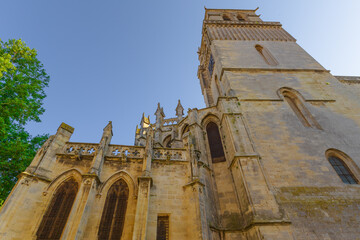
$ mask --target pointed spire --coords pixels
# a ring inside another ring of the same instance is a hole
[[[176,116],[178,117],[178,121],[180,121],[183,117],[184,113],[183,111],[184,109],[182,105],[181,104],[180,100],[178,100],[178,104],[176,108]]]
[[[149,127],[150,123],[150,119],[149,115],[148,117],[145,117],[145,115],[143,112],[142,117],[140,123],[140,129],[144,129]]]
[[[159,128],[162,123],[163,120],[165,116],[164,112],[162,107],[160,107],[160,103],[158,103],[158,105],[157,109],[155,113],[156,119],[156,127]]]
[[[105,134],[105,132],[110,132],[112,137],[113,133],[112,132],[112,121],[109,121],[109,122],[103,130]]]
[[[164,112],[162,107],[160,107],[160,103],[158,103],[157,109],[155,113],[155,114],[157,117],[160,116],[164,118],[165,116]]]

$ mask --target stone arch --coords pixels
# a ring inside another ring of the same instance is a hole
[[[127,209],[125,215],[125,220],[122,233],[124,237],[132,234],[132,227],[134,224],[135,219],[136,203],[138,187],[132,176],[127,172],[123,170],[117,172],[112,175],[104,182],[102,184],[99,189],[96,200],[98,208],[95,221],[96,223],[95,228],[89,229],[94,235],[98,235],[99,227],[100,229],[101,221],[102,217],[109,191],[114,184],[121,180],[125,182],[128,188],[128,192]]]
[[[169,134],[164,138],[163,143],[163,147],[166,148],[170,148],[172,147],[168,145],[171,144],[171,134]]]
[[[220,120],[218,116],[216,114],[212,113],[209,113],[207,114],[203,117],[201,121],[201,125],[204,130],[206,129],[206,125],[210,122],[214,122],[215,123],[220,127]]]
[[[44,192],[45,197],[47,194],[47,193],[56,191],[57,188],[64,182],[71,178],[75,178],[74,179],[79,185],[80,186],[81,181],[82,183],[82,175],[80,171],[76,169],[71,169],[62,173],[55,178],[51,182],[46,188]]]
[[[330,157],[335,157],[339,159],[343,162],[345,166],[358,184],[359,184],[360,180],[360,169],[358,165],[353,161],[351,157],[350,157],[345,153],[339,150],[334,148],[329,148],[331,149],[326,150],[325,154],[326,160],[327,158],[328,162]]]
[[[107,193],[107,192],[112,185],[113,184],[120,179],[123,179],[127,184],[129,188],[129,196],[136,196],[138,186],[137,185],[134,180],[129,173],[123,170],[122,170],[115,173],[106,180],[101,186],[99,190],[98,194],[103,195],[103,193]]]
[[[211,113],[208,113],[203,119],[201,123],[203,130],[206,134],[207,141],[208,155],[212,161],[212,163],[222,162],[226,161],[225,152],[222,140],[220,128],[220,119],[215,115]]]
[[[189,132],[189,124],[186,123],[182,128],[181,131],[181,135],[182,137],[185,133]]]

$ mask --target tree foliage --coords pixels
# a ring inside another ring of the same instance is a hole
[[[29,165],[37,150],[47,138],[47,135],[32,137],[24,128],[25,124],[31,121],[40,122],[39,116],[44,112],[43,104],[43,100],[46,96],[44,88],[48,86],[49,78],[41,63],[37,58],[37,53],[35,49],[31,49],[21,40],[16,40],[12,39],[6,42],[0,41],[0,206],[7,196],[16,182],[17,175],[24,170]]]

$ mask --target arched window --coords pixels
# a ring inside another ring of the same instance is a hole
[[[290,89],[284,88],[280,90],[280,92],[283,96],[285,101],[287,102],[298,118],[302,123],[305,127],[309,127],[316,128],[321,130],[322,128],[309,111],[305,106],[296,92],[296,91]]]
[[[223,15],[223,20],[226,21],[231,21],[230,17],[228,15],[224,14]]]
[[[278,62],[276,60],[268,50],[262,46],[258,44],[254,46],[256,47],[255,48],[262,57],[267,64],[273,66],[279,65],[278,64]]]
[[[360,170],[356,163],[346,154],[338,150],[334,149],[328,149],[325,154],[327,159],[343,182],[347,184],[358,184],[359,182]]]
[[[240,21],[245,21],[245,20],[241,15],[237,15],[237,19]]]
[[[60,239],[62,233],[66,223],[74,201],[78,190],[78,183],[74,179],[70,179],[60,185],[60,187],[56,191],[46,212],[41,222],[38,230],[36,235],[38,240]]]
[[[113,239],[120,239],[123,231],[128,198],[129,194],[129,188],[124,180],[120,179],[111,186],[108,192],[105,204],[103,211],[101,220],[98,234],[98,238],[102,240]]]
[[[207,134],[210,150],[212,161],[214,163],[220,162],[224,162],[226,160],[225,157],[223,149],[223,147],[218,127],[215,123],[211,122],[207,124],[206,128]]]

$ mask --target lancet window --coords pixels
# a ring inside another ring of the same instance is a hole
[[[169,216],[158,216],[157,223],[157,233],[156,240],[169,240]]]
[[[207,134],[210,150],[212,161],[214,163],[220,162],[224,162],[226,160],[225,157],[222,143],[218,127],[215,123],[211,122],[207,124],[206,128]]]
[[[60,186],[56,191],[46,212],[41,222],[37,232],[37,240],[45,240],[52,239],[50,240],[60,239],[62,233],[65,226],[78,190],[78,183],[74,179],[70,179],[60,185]]]
[[[120,179],[111,186],[108,192],[103,211],[101,220],[98,234],[98,238],[102,240],[115,239],[121,239],[122,234],[124,226],[126,212],[129,193],[129,189],[128,186],[124,180]]]
[[[298,118],[302,123],[305,127],[310,127],[319,129],[323,129],[321,127],[304,104],[296,92],[292,90],[288,89],[283,89],[280,91],[283,96],[285,101],[287,102]]]
[[[264,47],[258,44],[254,46],[256,47],[255,48],[262,57],[267,64],[273,66],[279,65],[278,64],[278,62],[276,60],[268,50]]]

